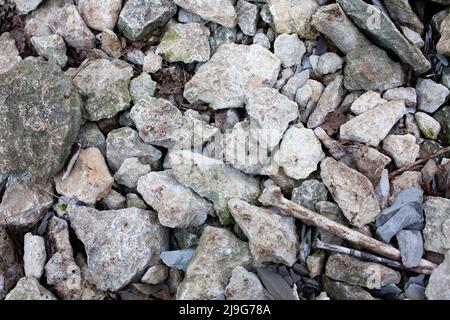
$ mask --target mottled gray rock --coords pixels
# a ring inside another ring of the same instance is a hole
[[[416,138],[410,134],[404,135],[389,135],[383,140],[382,145],[383,150],[393,158],[395,162],[397,167],[402,167],[410,164],[414,162],[419,155],[419,151],[420,147],[416,142]]]
[[[309,272],[309,277],[314,278],[322,274],[322,270],[324,265],[325,259],[325,255],[322,251],[322,253],[318,253],[310,254],[306,260],[306,262],[307,268]]]
[[[384,3],[387,9],[392,20],[402,26],[406,26],[419,33],[422,33],[424,29],[424,25],[420,19],[413,10],[408,0],[385,0]]]
[[[306,48],[304,44],[298,37],[296,34],[280,34],[276,39],[274,43],[274,53],[280,60],[284,68],[292,67],[301,63],[303,56],[306,52]]]
[[[126,207],[125,205],[126,199],[122,194],[118,192],[113,189],[111,189],[109,193],[101,200],[101,203],[104,207],[105,208],[109,210],[115,210],[122,209]]]
[[[266,298],[262,284],[257,275],[253,273],[248,271],[242,266],[238,266],[233,269],[231,278],[229,283],[225,289],[225,293],[227,300],[266,300]]]
[[[170,23],[160,42],[155,53],[163,55],[168,62],[181,62],[185,63],[202,62],[208,61],[210,57],[210,49],[209,40],[210,32],[208,28],[198,23],[190,23],[184,24]]]
[[[425,79],[419,78],[416,85],[416,89],[418,100],[418,109],[425,112],[432,113],[436,111],[445,101],[450,92],[446,87],[441,84],[437,83],[430,79]]]
[[[124,160],[122,164],[114,176],[114,180],[119,184],[124,185],[129,188],[136,188],[139,178],[145,175],[151,171],[151,165],[142,164],[137,157],[132,157]]]
[[[243,105],[246,92],[263,85],[269,86],[273,86],[277,79],[280,68],[280,61],[268,50],[258,45],[251,45],[223,44],[217,51],[208,62],[200,66],[193,78],[186,85],[184,91],[184,96],[189,102],[202,101],[209,104],[211,108],[215,110],[220,109],[241,107]]]
[[[140,99],[147,99],[153,97],[154,94],[157,87],[157,83],[153,80],[149,74],[144,72],[139,76],[131,80],[129,90],[133,103],[137,104]]]
[[[357,171],[348,167],[344,164],[329,157],[321,161],[321,176],[324,183],[343,212],[348,221],[353,225],[357,227],[361,227],[375,220],[376,216],[380,213],[380,208],[371,182],[363,175]]]
[[[3,239],[0,242],[0,299],[3,299],[10,290],[14,287],[16,283],[23,275],[22,268],[20,264],[18,255],[16,252],[14,241],[13,239],[6,230],[7,229],[0,226],[0,239]]]
[[[195,253],[195,250],[191,249],[183,249],[181,250],[169,251],[165,251],[161,253],[160,257],[164,264],[170,267],[172,267],[181,270],[186,271],[189,263],[192,259]]]
[[[22,60],[22,59],[16,46],[14,39],[11,37],[9,32],[4,32],[0,37],[0,75],[12,69],[16,64]]]
[[[440,26],[440,32],[441,36],[436,46],[436,49],[438,53],[446,55],[450,55],[450,48],[449,50],[450,42],[450,18],[448,14],[443,20]]]
[[[209,40],[211,49],[214,54],[222,44],[229,43],[235,43],[237,40],[237,33],[236,29],[232,28],[228,28],[221,26],[217,26],[217,28],[213,29]]]
[[[404,101],[406,106],[409,107],[416,107],[417,105],[417,96],[416,91],[414,88],[408,87],[398,87],[400,88],[395,88],[387,90],[383,95],[383,99],[384,99],[388,101],[397,100],[402,100]]]
[[[433,115],[433,118],[439,122],[441,126],[441,130],[439,135],[439,139],[445,143],[450,145],[450,106],[445,106],[441,108]]]
[[[40,4],[43,0],[13,0],[16,6],[16,10],[22,15],[25,15],[36,9]]]
[[[144,283],[152,285],[159,284],[163,282],[167,279],[169,272],[169,270],[167,266],[160,264],[162,265],[159,265],[153,266],[148,269],[144,275],[140,280],[143,284]]]
[[[431,64],[418,48],[412,45],[401,33],[389,17],[375,6],[367,4],[361,0],[338,0],[338,2],[343,9],[352,19],[356,25],[367,33],[381,45],[391,50],[405,63],[411,66],[414,71],[420,74],[426,72],[431,68]]]
[[[311,210],[315,211],[315,206],[317,202],[327,200],[328,190],[327,192],[326,186],[322,183],[316,180],[305,180],[300,186],[293,189],[292,194],[291,201],[292,201]]]
[[[51,194],[52,190],[51,184],[44,184],[40,182],[35,182],[33,178],[29,176],[17,176],[11,175],[8,179],[5,192],[0,205],[0,225],[7,225],[15,227],[26,228],[33,226],[44,216],[51,207],[53,203],[53,198]]]
[[[81,16],[86,23],[89,27],[96,30],[103,31],[107,29],[112,30],[114,29],[120,12],[122,8],[122,0],[104,0],[100,1],[94,0],[78,0],[78,6]]]
[[[299,106],[300,115],[300,119],[303,123],[307,121],[311,113],[316,107],[319,100],[323,92],[324,88],[323,84],[320,82],[315,80],[309,79],[303,86],[296,91],[295,100]]]
[[[145,201],[149,205],[158,212],[158,219],[162,225],[172,228],[183,228],[203,225],[208,214],[213,215],[213,210],[212,205],[207,201],[200,197],[189,188],[185,187],[176,180],[171,171],[165,171],[161,172],[152,172],[140,178],[137,185],[137,189]]]
[[[148,207],[143,199],[136,194],[134,193],[128,193],[126,196],[126,207],[129,208],[133,208],[131,207],[138,208],[144,210],[148,209]]]
[[[397,240],[402,259],[402,263],[405,267],[410,268],[417,267],[422,257],[424,252],[423,247],[423,240],[421,231],[415,230],[400,230],[396,235]]]
[[[420,49],[423,48],[425,43],[420,34],[412,30],[407,27],[402,26],[401,29],[402,32],[405,37],[411,44]]]
[[[265,34],[261,32],[262,33],[256,33],[253,37],[253,44],[258,44],[263,47],[267,49],[270,49],[271,47],[271,43],[269,39]]]
[[[351,256],[343,254],[334,254],[327,260],[325,271],[325,275],[335,280],[342,281],[350,285],[354,285],[372,289],[379,289],[389,284],[396,284],[400,282],[401,278],[400,273],[380,264],[369,262],[365,262]]]
[[[47,256],[46,255],[46,250],[44,240],[41,236],[33,235],[30,233],[26,233],[24,239],[24,257],[23,255],[25,275],[29,277],[33,277],[39,280],[43,274]]]
[[[380,105],[348,121],[340,127],[340,138],[356,142],[367,144],[376,147],[387,135],[396,123],[406,112],[404,101],[392,101]]]
[[[447,251],[444,262],[437,267],[433,272],[430,277],[429,282],[426,288],[425,293],[426,297],[430,300],[450,300],[450,251]]]
[[[64,76],[58,66],[48,62],[23,61],[9,72],[0,76],[0,125],[2,129],[0,133],[0,174],[7,174],[15,170],[26,170],[43,178],[50,178],[61,170],[75,140],[80,126],[82,101],[75,88],[68,77]]]
[[[106,156],[106,140],[103,134],[95,123],[89,122],[81,126],[80,130],[77,137],[76,142],[80,144],[81,148],[86,149],[90,147],[94,147],[100,150],[103,156]]]
[[[67,4],[73,4],[73,0],[47,0],[42,3],[35,11],[31,13],[26,17],[25,26],[24,30],[25,30],[26,35],[30,37],[35,36],[47,36],[55,33],[51,28],[53,22],[57,17],[60,8]]]
[[[450,200],[445,198],[437,197],[426,197],[423,208],[425,216],[425,226],[423,233],[425,242],[424,246],[427,251],[437,252],[443,254],[450,249]]]
[[[333,52],[327,52],[322,55],[318,59],[316,68],[313,70],[319,75],[325,75],[334,73],[341,69],[344,63],[344,61],[340,56]]]
[[[393,236],[394,236],[401,230],[407,227],[415,224],[419,224],[423,222],[423,218],[421,214],[413,207],[409,205],[405,205],[399,210],[386,222],[381,226],[377,228],[377,233],[384,242],[389,243]]]
[[[133,75],[133,69],[128,63],[118,60],[111,61],[104,59],[97,59],[84,64],[77,73],[73,80],[74,84],[79,88],[80,92],[86,99],[85,109],[89,120],[94,121],[111,118],[119,112],[128,108],[131,101],[131,98],[128,90],[130,81]]]
[[[439,133],[441,130],[441,124],[432,117],[426,113],[422,112],[416,112],[414,116],[417,124],[421,131],[425,137],[431,139],[435,139],[438,137]]]
[[[405,75],[399,63],[397,63],[390,59],[385,51],[373,45],[368,45],[356,48],[347,53],[346,60],[346,65],[344,69],[344,85],[349,91],[358,90],[380,90],[382,91],[396,87],[401,86],[405,84]]]
[[[145,38],[158,28],[164,25],[176,14],[177,8],[173,1],[169,0],[128,0],[125,4],[119,16],[118,23],[118,28],[125,37],[132,41],[141,40]]]
[[[254,36],[256,32],[257,28],[257,24],[259,17],[259,9],[256,5],[246,1],[242,0],[238,0],[235,8],[237,13],[238,19],[238,24],[240,28],[243,33],[249,36]]]
[[[359,286],[349,285],[343,282],[330,280],[332,279],[328,278],[330,277],[322,276],[321,281],[324,288],[330,297],[334,300],[376,300],[371,294]]]
[[[57,298],[49,291],[40,284],[38,280],[32,277],[22,277],[19,281],[14,289],[9,292],[5,299],[6,300],[57,300]]]
[[[260,194],[260,190],[259,183],[257,179],[246,175],[221,161],[206,157],[202,155],[185,150],[170,153],[170,162],[172,166],[175,177],[183,185],[192,189],[201,196],[213,202],[215,211],[223,225],[231,222],[231,216],[227,204],[229,199],[236,197],[251,203],[255,203]]]
[[[70,198],[74,198],[87,204],[94,204],[108,194],[114,181],[114,180],[109,171],[104,158],[101,153],[97,148],[89,148],[85,150],[81,150],[73,168],[67,177],[62,173],[55,177],[55,187],[58,193]]]
[[[163,60],[161,56],[154,53],[153,52],[149,52],[144,58],[143,65],[143,71],[149,73],[155,73],[159,71],[162,67],[162,64]]]
[[[407,171],[391,179],[391,197],[389,198],[389,202],[392,203],[396,196],[402,191],[411,188],[416,188],[421,189],[423,181],[421,172],[415,171]]]
[[[96,38],[101,42],[101,49],[113,58],[119,58],[122,54],[122,44],[119,38],[114,32],[114,31],[106,29],[102,32],[98,34],[97,34]]]
[[[182,8],[179,8],[178,13],[178,21],[182,23],[190,23],[194,22],[199,23],[205,23],[205,21],[199,16],[193,13],[187,11]]]
[[[253,260],[258,266],[268,262],[281,263],[291,266],[296,262],[299,248],[299,241],[294,220],[292,217],[284,216],[278,209],[266,208],[262,208],[251,205],[237,198],[233,198],[228,202],[228,206],[234,219],[241,228],[249,240],[249,245]]]
[[[56,34],[55,35],[36,37],[31,37],[31,42],[37,53],[37,54],[58,65],[62,68],[64,68],[68,60],[66,53],[66,46],[64,41],[62,37]]]
[[[233,5],[235,1],[229,0],[174,0],[175,3],[182,8],[199,16],[205,20],[214,22],[223,26],[227,28],[234,28],[237,23],[237,15],[235,9]]]
[[[157,222],[156,215],[151,212],[133,208],[111,211],[98,211],[92,208],[69,206],[67,210],[67,215],[76,234],[85,247],[88,259],[88,268],[91,280],[101,290],[117,291],[129,283],[149,267],[158,264],[160,253],[168,249],[168,231]]]
[[[320,214],[326,217],[343,225],[349,225],[345,218],[341,210],[337,204],[332,202],[326,201],[320,201],[316,203],[314,212],[315,210]],[[343,242],[342,238],[336,236],[329,232],[324,230],[318,229],[319,234],[322,241],[338,245],[341,245]]]
[[[250,253],[247,243],[240,241],[234,234],[227,230],[208,226],[204,230],[194,256],[188,266],[185,277],[183,281],[178,288],[176,296],[176,300],[200,300],[204,299],[211,300],[225,300],[225,288],[228,284],[232,275],[232,271],[238,266],[246,266],[250,264],[252,259]]]
[[[357,98],[351,105],[350,109],[355,115],[359,115],[365,112],[378,106],[379,105],[387,102],[385,99],[381,98],[380,94],[376,92],[369,90]]]
[[[299,89],[307,84],[309,80],[310,72],[309,70],[305,70],[303,71],[295,74],[287,80],[281,91],[282,94],[286,96],[291,100],[292,100],[296,97],[296,93]]]

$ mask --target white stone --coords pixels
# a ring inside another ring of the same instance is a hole
[[[145,57],[143,63],[143,71],[147,73],[155,73],[161,70],[163,60],[161,56],[152,52],[149,52]]]
[[[240,28],[243,33],[249,36],[254,36],[256,32],[257,28],[257,24],[259,17],[259,10],[256,5],[246,1],[242,0],[238,0],[235,8],[237,13],[238,19],[238,24]]]
[[[420,147],[416,142],[416,138],[410,134],[404,135],[388,135],[383,141],[382,146],[383,150],[387,152],[394,160],[396,164],[399,168],[410,164],[414,162],[419,155],[419,151]]]
[[[324,88],[323,84],[320,82],[315,80],[309,79],[305,84],[296,91],[295,100],[299,106],[300,116],[300,120],[305,123],[309,117],[311,113],[316,107],[319,100],[323,92]]]
[[[306,48],[304,44],[298,37],[296,34],[288,35],[290,34],[280,34],[276,39],[274,43],[274,53],[280,60],[284,68],[289,68],[301,63],[303,56],[306,52]]]
[[[149,268],[141,279],[140,282],[152,285],[159,284],[165,281],[168,276],[169,272],[168,267],[162,264],[160,265],[153,266]]]
[[[418,109],[425,112],[432,113],[436,111],[445,101],[450,92],[446,87],[441,84],[437,83],[430,79],[425,79],[419,78],[417,81],[416,90],[418,98]]]
[[[10,35],[10,33],[6,32],[0,36],[0,74],[5,73],[14,67],[18,62],[22,60],[20,56],[14,40]]]
[[[227,300],[239,300],[243,301],[262,300],[266,300],[263,286],[258,276],[253,273],[248,271],[242,266],[238,266],[233,269],[231,278],[229,283],[225,289],[225,293]]]
[[[39,236],[33,235],[30,233],[26,233],[24,239],[24,265],[25,275],[29,277],[33,277],[39,280],[43,274],[47,256],[46,253],[45,243],[43,238]]]
[[[114,180],[119,184],[127,186],[129,188],[133,188],[137,186],[138,181],[140,177],[145,175],[151,171],[151,165],[146,165],[141,163],[137,157],[131,157],[133,158],[128,158],[124,160],[118,171],[114,174]]]
[[[417,105],[417,96],[416,91],[414,88],[408,87],[398,87],[400,88],[395,88],[387,90],[383,95],[383,99],[384,99],[388,101],[397,100],[402,100],[404,101],[406,106],[409,107],[416,107]]]
[[[417,124],[424,136],[430,139],[436,139],[441,129],[441,126],[439,122],[432,117],[426,113],[422,112],[418,112],[416,113],[415,114],[415,119]]]
[[[234,28],[237,23],[237,15],[235,9],[233,5],[235,1],[229,0],[174,0],[175,3],[180,7],[199,16],[204,19],[221,25],[227,28]]]
[[[14,4],[15,3],[17,11],[22,15],[25,15],[36,9],[40,4],[44,0],[13,0]]]
[[[325,75],[334,73],[343,68],[344,61],[340,56],[335,53],[331,52],[327,52],[320,56],[317,63],[317,67],[313,70],[319,75]]]
[[[144,72],[139,76],[131,80],[129,90],[133,103],[136,104],[140,99],[153,97],[157,86],[157,82],[153,81],[150,75]]]
[[[355,115],[359,115],[367,111],[376,107],[381,104],[388,102],[382,98],[381,97],[379,93],[369,90],[356,99],[352,104],[350,108],[350,109]],[[398,99],[394,99],[392,100],[396,100]]]

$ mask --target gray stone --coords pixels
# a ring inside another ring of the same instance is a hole
[[[19,13],[21,15],[25,15],[36,9],[40,4],[43,0],[13,0],[14,4],[15,2],[16,9]]]
[[[231,216],[227,204],[229,199],[236,197],[251,203],[255,203],[260,194],[259,182],[256,178],[248,176],[221,161],[206,157],[202,155],[185,150],[170,153],[170,162],[172,166],[175,177],[183,185],[192,189],[198,194],[213,202],[216,213],[222,224],[227,224],[231,222]]]
[[[238,0],[235,8],[237,13],[238,19],[238,24],[240,28],[243,33],[249,36],[254,36],[256,32],[257,28],[257,24],[259,17],[259,9],[256,5],[246,1],[242,0]]]
[[[424,30],[424,26],[422,22],[413,10],[408,0],[385,0],[384,3],[387,9],[392,20],[398,24],[402,26],[406,26],[419,33],[422,34],[423,30]]]
[[[129,208],[136,208],[144,210],[148,209],[148,207],[143,199],[138,195],[134,193],[128,193],[126,196],[126,207]]]
[[[209,40],[211,49],[214,54],[222,44],[229,43],[235,43],[237,40],[237,33],[236,29],[232,28],[228,28],[221,26],[217,26],[217,28],[213,29]]]
[[[101,200],[101,203],[104,207],[105,208],[109,210],[115,210],[122,209],[126,207],[125,205],[126,199],[122,194],[118,192],[113,189],[111,189],[109,193]]]
[[[81,126],[77,137],[76,142],[79,143],[81,148],[86,149],[92,147],[99,149],[103,156],[106,157],[106,141],[105,137],[98,127],[96,123],[88,122]]]
[[[192,259],[195,253],[195,250],[191,249],[182,249],[184,250],[166,251],[162,252],[160,256],[163,263],[169,267],[172,267],[181,270],[186,271],[189,263]]]
[[[88,268],[91,280],[100,290],[118,291],[129,283],[149,267],[158,264],[160,253],[168,249],[168,231],[157,222],[156,215],[151,212],[133,208],[111,211],[98,211],[92,208],[69,206],[67,210],[67,215],[76,234],[85,247],[88,259]]]
[[[294,74],[293,76],[288,79],[286,83],[283,87],[281,91],[282,94],[286,96],[291,100],[295,100],[296,94],[299,89],[307,84],[309,80],[310,72],[309,70],[306,70],[299,73]],[[310,80],[313,81],[315,80]]]
[[[237,15],[234,6],[234,1],[230,0],[173,0],[177,5],[182,8],[189,12],[196,14],[205,20],[214,22],[223,26],[227,28],[234,28],[237,23]]]
[[[430,277],[429,282],[425,290],[425,294],[428,300],[450,300],[450,251],[447,251],[444,262],[437,267],[433,272]]]
[[[359,115],[365,112],[378,106],[378,105],[388,102],[384,99],[382,99],[379,93],[369,90],[357,98],[351,105],[350,109],[355,115]],[[394,90],[396,89],[392,89],[390,90]],[[393,99],[396,100],[398,99]]]
[[[29,277],[33,277],[39,280],[43,274],[47,256],[46,255],[46,250],[44,240],[41,236],[33,235],[30,233],[26,233],[24,239],[24,257],[23,255],[25,275]]]
[[[141,40],[145,38],[155,30],[164,25],[176,14],[177,8],[173,1],[169,0],[128,0],[125,4],[119,16],[118,23],[118,27],[121,33],[127,38],[132,41]]]
[[[111,118],[121,111],[125,110],[129,107],[131,100],[128,88],[131,79],[133,75],[133,69],[128,63],[118,60],[111,61],[104,59],[97,59],[82,65],[73,80],[75,85],[79,88],[80,92],[86,99],[85,109],[89,120],[94,121]]]
[[[107,145],[106,149],[107,157],[107,162],[113,171],[117,171],[120,167],[125,159],[132,157],[138,158],[141,163],[150,165],[154,169],[160,168],[161,164],[162,152],[150,145],[143,142],[136,131],[128,127],[124,127],[111,131],[108,135],[106,141]]]
[[[220,109],[241,107],[243,105],[246,92],[263,85],[269,86],[273,86],[277,79],[280,68],[280,61],[268,50],[258,45],[251,45],[223,44],[217,51],[208,62],[200,66],[193,78],[186,85],[184,91],[184,96],[189,102],[202,101],[209,104],[211,108],[215,110]]]
[[[326,186],[322,183],[316,180],[305,180],[300,186],[293,189],[292,194],[291,201],[292,201],[311,210],[315,211],[315,206],[319,201],[323,201],[327,200],[328,190],[327,192]]]
[[[261,282],[257,276],[253,273],[248,271],[242,266],[238,266],[233,269],[231,278],[229,283],[225,289],[225,293],[227,300],[266,300],[264,289]]]
[[[411,284],[405,289],[404,294],[407,299],[412,300],[425,300],[425,287],[422,285],[417,284],[413,283],[414,284]]]
[[[383,99],[387,100],[388,101],[397,100],[401,100],[405,101],[405,105],[408,107],[416,107],[417,105],[417,96],[416,91],[414,88],[408,87],[398,87],[400,88],[395,88],[387,90],[383,95]]]
[[[392,101],[380,105],[348,121],[340,127],[340,138],[343,139],[366,144],[376,147],[387,135],[396,123],[406,112],[404,101]]]
[[[278,263],[282,263],[291,266],[296,262],[299,248],[299,241],[294,219],[292,217],[284,216],[278,209],[266,208],[259,208],[237,198],[233,198],[228,202],[228,206],[234,219],[243,231],[249,240],[249,247],[255,264],[260,266],[267,262]]]
[[[348,223],[345,218],[341,210],[338,205],[332,202],[326,201],[320,201],[315,204],[315,209],[319,214],[324,216],[330,219],[343,225],[348,226]],[[341,245],[343,242],[342,238],[338,237],[333,234],[329,232],[324,230],[318,229],[319,234],[322,241],[338,245]]]
[[[383,150],[394,159],[397,167],[402,167],[410,164],[414,162],[419,155],[419,151],[420,147],[416,142],[416,138],[410,134],[404,135],[389,135],[383,140],[382,145]]]
[[[422,183],[423,183],[422,176],[421,172],[415,171],[407,171],[391,179],[391,196],[389,199],[389,203],[392,203],[393,201],[400,192],[406,189],[412,188],[416,188],[421,189]]]
[[[4,32],[0,37],[0,75],[14,68],[16,64],[22,60],[18,50],[15,43],[15,40],[11,37],[9,32]]]
[[[450,55],[450,49],[449,51],[450,41],[450,18],[448,14],[443,20],[440,26],[440,31],[439,29],[441,36],[437,44],[436,45],[436,49],[438,53],[445,55]]]
[[[10,291],[6,297],[5,296],[5,300],[57,300],[57,298],[49,291],[40,284],[36,278],[30,277],[22,277],[19,281],[14,289]]]
[[[177,289],[176,300],[225,300],[225,289],[229,282],[232,275],[232,271],[238,266],[246,266],[250,264],[252,259],[250,253],[247,243],[240,241],[234,234],[227,230],[208,226],[204,230],[194,256],[187,267],[185,278]]]
[[[432,113],[436,111],[445,101],[450,92],[446,87],[441,84],[437,83],[430,79],[425,79],[419,78],[417,82],[416,89],[417,94],[418,98],[418,110],[424,111],[428,113]]]
[[[274,53],[280,60],[284,68],[287,68],[295,66],[301,63],[303,57],[306,52],[306,48],[304,44],[298,37],[296,34],[288,35],[290,34],[280,34],[276,39],[274,43]]]
[[[384,242],[389,243],[394,235],[403,229],[415,224],[419,224],[423,222],[423,218],[421,214],[417,212],[415,208],[409,205],[405,205],[399,210],[388,220],[384,224],[377,228],[377,234]]]
[[[402,32],[405,37],[411,44],[420,49],[423,48],[425,43],[420,34],[412,30],[407,27],[402,26],[401,28]]]
[[[140,99],[147,99],[153,97],[154,94],[157,87],[157,83],[153,80],[149,74],[144,72],[139,76],[131,80],[129,90],[133,103],[137,104]]]
[[[310,254],[306,260],[306,262],[307,268],[309,272],[309,277],[314,278],[322,274],[322,270],[324,265],[325,259],[325,255],[322,251],[322,253],[318,253]]]
[[[48,62],[23,61],[9,72],[0,76],[0,125],[2,129],[0,133],[0,174],[7,174],[15,170],[24,170],[43,178],[48,178],[53,176],[61,170],[75,140],[80,126],[82,101],[75,88],[68,77],[64,76],[58,66]]]
[[[380,289],[380,288],[390,284],[396,284],[400,282],[401,278],[400,273],[380,264],[369,262],[365,262],[351,256],[343,254],[334,254],[327,260],[325,271],[325,275],[335,280],[342,281],[350,285],[354,285],[364,287],[370,289]]]
[[[330,280],[332,279],[328,278],[330,277],[322,276],[321,281],[324,288],[330,297],[334,300],[376,300],[371,294],[359,286],[349,285],[343,282]]]
[[[315,80],[309,79],[305,84],[296,91],[295,100],[299,106],[300,116],[300,120],[306,123],[311,113],[316,107],[319,100],[323,92],[324,88],[323,84]]]
[[[318,58],[317,67],[313,70],[319,75],[325,75],[334,73],[343,68],[344,61],[340,56],[333,52],[327,52],[322,55]]]
[[[89,27],[96,30],[103,31],[107,29],[112,30],[114,29],[120,12],[122,8],[122,0],[105,0],[101,1],[91,0],[78,0],[78,6],[81,16],[86,23]]]
[[[450,144],[450,106],[446,106],[441,108],[433,115],[433,118],[439,122],[441,126],[441,130],[439,135],[438,138],[442,141],[447,144]]]
[[[114,176],[114,180],[119,184],[124,185],[129,188],[136,188],[139,178],[145,175],[151,171],[151,165],[142,164],[137,157],[132,157],[124,160],[122,164]]]
[[[182,23],[193,23],[191,22],[200,23],[205,23],[205,21],[199,16],[193,13],[187,11],[182,8],[179,8],[178,13],[178,21]]]
[[[152,52],[150,52],[144,57],[143,66],[143,71],[149,73],[155,73],[161,70],[163,60],[161,56]]]
[[[210,56],[210,49],[209,40],[210,32],[208,28],[198,23],[190,23],[184,24],[170,23],[160,42],[155,53],[163,55],[168,62],[182,62],[187,64],[195,62],[205,62],[209,60]]]
[[[346,65],[344,69],[344,85],[349,91],[358,90],[380,90],[382,91],[396,87],[401,86],[405,84],[405,75],[399,63],[397,63],[390,59],[385,51],[373,45],[367,45],[362,47],[358,47],[348,52],[346,58]]]
[[[400,230],[396,235],[402,259],[402,263],[405,267],[410,268],[417,267],[422,257],[424,252],[423,247],[423,240],[422,236],[421,231],[415,230]]]
[[[424,204],[425,226],[423,233],[425,242],[424,246],[426,251],[431,251],[443,254],[450,249],[450,199],[438,197],[427,197]]]
[[[361,227],[375,220],[376,216],[380,213],[380,209],[377,198],[375,194],[374,189],[369,179],[357,171],[340,162],[338,162],[329,156],[321,162],[321,176],[324,183],[343,212],[348,221],[353,225],[357,227]]]
[[[422,112],[416,112],[414,116],[417,124],[421,131],[425,137],[431,139],[435,139],[438,137],[439,133],[441,130],[441,124],[436,120],[432,117],[426,113]]]
[[[213,215],[213,209],[211,204],[188,188],[178,182],[171,171],[164,171],[162,172],[152,172],[140,178],[137,185],[137,189],[145,201],[149,205],[158,212],[158,219],[162,225],[172,228],[183,228],[199,226],[204,223],[208,215]]]
[[[167,279],[169,272],[169,268],[162,264],[160,265],[153,266],[149,268],[141,279],[140,282],[152,285],[159,284],[163,282]]]
[[[258,274],[261,280],[268,292],[273,298],[271,299],[280,300],[299,300],[298,294],[295,289],[297,287],[292,288],[288,283],[279,273],[273,272],[267,268],[262,268],[257,268]]]
[[[35,11],[31,13],[26,17],[25,26],[24,30],[26,34],[30,39],[33,36],[47,36],[55,33],[51,28],[53,21],[57,19],[59,9],[63,7],[67,4],[73,4],[73,0],[47,0],[42,3]]]
[[[271,47],[271,43],[268,37],[263,33],[256,33],[253,37],[253,44],[258,44],[263,47],[267,49],[270,49]]]
[[[122,44],[119,38],[114,32],[114,31],[106,29],[102,32],[98,34],[97,34],[96,38],[101,42],[101,49],[113,58],[119,58],[122,54]]]
[[[3,299],[10,290],[14,287],[16,283],[23,275],[22,268],[20,264],[18,255],[16,252],[14,241],[7,231],[4,227],[0,226],[0,239],[3,239],[0,242],[0,257],[1,255],[0,264],[0,299]]]

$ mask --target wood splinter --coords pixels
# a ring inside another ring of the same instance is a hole
[[[391,246],[357,231],[347,227],[295,203],[285,198],[278,186],[270,186],[264,190],[259,200],[264,206],[274,206],[300,220],[307,224],[312,225],[327,231],[353,244],[382,256],[396,261],[401,262],[401,255],[399,250]],[[422,258],[416,270],[424,274],[430,274],[438,265]]]

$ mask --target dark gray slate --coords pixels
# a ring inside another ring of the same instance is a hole
[[[423,243],[423,239],[421,231],[415,230],[400,230],[396,235],[402,259],[403,265],[408,268],[412,268],[417,267],[422,257],[424,252]]]
[[[403,207],[384,224],[378,228],[376,232],[381,238],[384,242],[389,243],[392,237],[396,235],[399,231],[409,226],[414,224],[423,222],[423,218],[421,214],[417,212],[415,208],[409,205]]]

